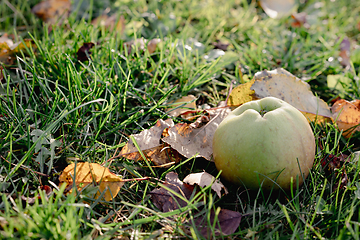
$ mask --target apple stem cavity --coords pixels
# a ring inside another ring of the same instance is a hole
[[[261,109],[260,112],[259,112],[262,117],[268,112],[269,112],[269,111],[265,109]]]

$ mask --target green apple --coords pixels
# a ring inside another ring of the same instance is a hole
[[[250,189],[257,189],[261,186],[264,190],[276,189],[281,188],[288,191],[291,187],[291,183],[295,188],[297,180],[300,186],[308,175],[313,165],[315,154],[315,140],[313,132],[305,116],[298,110],[284,101],[273,97],[267,97],[260,100],[253,101],[246,103],[232,111],[219,125],[214,135],[213,142],[213,153],[215,164],[218,170],[222,170],[222,177],[231,182],[240,185],[244,185]]]

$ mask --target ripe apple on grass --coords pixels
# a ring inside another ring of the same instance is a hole
[[[297,178],[300,186],[303,183],[313,165],[315,154],[315,139],[311,128],[307,120],[301,112],[289,104],[282,100],[272,97],[267,97],[260,100],[253,101],[246,103],[232,111],[219,125],[215,133],[213,140],[213,153],[215,164],[218,170],[222,170],[222,176],[227,180],[235,184],[244,185],[248,188],[257,190],[260,186],[266,190],[281,188],[288,191],[291,188],[291,184],[296,187]]]

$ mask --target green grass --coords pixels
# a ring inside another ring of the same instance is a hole
[[[333,125],[312,125],[318,148],[314,166],[304,185],[290,193],[274,192],[269,195],[260,191],[251,191],[227,184],[230,193],[220,199],[208,188],[201,189],[195,200],[182,209],[167,213],[160,212],[150,200],[148,193],[158,187],[168,171],[177,171],[181,180],[189,173],[205,170],[215,176],[219,175],[214,164],[203,159],[187,159],[169,169],[149,168],[144,161],[134,162],[121,157],[107,161],[118,154],[131,135],[153,126],[157,120],[169,118],[165,110],[169,101],[192,94],[211,106],[216,106],[219,101],[226,99],[231,83],[238,85],[245,79],[251,79],[257,71],[282,67],[298,77],[307,80],[314,92],[329,103],[341,93],[349,101],[360,97],[359,83],[360,71],[359,51],[352,50],[352,68],[345,69],[337,59],[341,40],[348,36],[353,47],[359,45],[360,33],[356,26],[360,19],[359,15],[360,5],[355,1],[320,1],[322,8],[314,8],[316,1],[305,1],[299,8],[310,15],[310,28],[292,28],[290,18],[270,19],[254,1],[237,0],[131,1],[74,1],[68,21],[50,30],[43,22],[31,13],[31,8],[40,1],[0,0],[0,34],[13,34],[17,42],[30,37],[36,46],[35,51],[29,50],[18,56],[13,66],[7,66],[0,89],[0,239],[66,239],[155,238],[202,238],[194,220],[195,216],[207,214],[219,207],[234,210],[244,214],[239,227],[233,237],[255,239],[359,239],[360,194],[359,161],[355,158],[344,164],[348,178],[346,187],[337,187],[342,174],[329,174],[321,165],[321,159],[329,154],[350,155],[359,150],[359,134],[348,140],[343,138]],[[76,160],[103,164],[125,179],[150,176],[150,181],[126,182],[119,194],[111,203],[91,199],[88,189],[75,197],[63,194],[63,189],[56,190],[47,199],[38,188],[44,185],[57,186],[59,176],[68,163]],[[109,6],[111,14],[117,12],[125,17],[126,27],[123,35],[90,24],[90,19],[101,15]],[[128,55],[124,43],[142,37],[149,39],[158,37],[162,40],[154,54],[135,48]],[[343,92],[327,87],[327,75],[340,74],[350,78],[351,82]],[[97,43],[92,49],[91,61],[82,63],[76,60],[76,51],[86,42]],[[217,39],[231,44],[224,57],[207,59]],[[41,195],[33,204],[26,203],[20,196],[32,197]]]

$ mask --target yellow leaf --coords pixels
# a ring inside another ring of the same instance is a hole
[[[332,118],[327,117],[329,116],[324,116],[311,113],[309,113],[304,111],[300,111],[306,118],[309,121],[307,122],[323,123],[328,122],[332,122]]]
[[[106,190],[104,197],[106,201],[111,201],[118,193],[120,189],[124,183],[122,179],[116,175],[110,172],[110,170],[96,163],[91,163],[84,162],[75,164],[73,163],[67,166],[62,173],[59,178],[60,185],[65,182],[68,185],[73,185],[73,179],[75,179],[75,184],[80,192],[86,185],[92,184],[98,186],[99,190],[94,197],[96,200],[100,195],[100,194]]]
[[[16,55],[19,55],[21,51],[25,50],[27,46],[28,48],[32,47],[32,43],[31,40],[25,39],[24,42],[25,43],[21,42],[14,43],[12,39],[8,38],[7,34],[4,34],[0,39],[0,62],[7,66],[12,65],[13,65],[16,60]]]
[[[234,88],[231,92],[228,99],[227,104],[228,106],[232,107],[236,107],[241,105],[247,102],[258,99],[254,96],[255,91],[250,89],[253,84],[254,84],[255,80],[255,79],[252,80],[244,84],[242,84]]]

